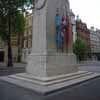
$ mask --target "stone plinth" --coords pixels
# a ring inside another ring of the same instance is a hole
[[[29,59],[29,63],[26,69],[27,73],[29,73],[35,76],[40,78],[43,77],[48,77],[61,75],[70,73],[77,72],[78,70],[78,66],[76,64],[76,56],[72,54],[56,54],[54,55],[30,55]]]
[[[33,74],[32,75],[40,78],[43,77],[48,77],[61,75],[71,73],[76,72],[78,71],[78,67],[76,65],[76,59],[75,55],[71,52],[69,52],[73,50],[70,50],[67,54],[66,52],[60,53],[62,52],[57,53],[55,39],[56,30],[55,21],[56,11],[59,7],[59,12],[61,17],[66,11],[69,15],[70,10],[69,9],[69,4],[68,0],[43,0],[45,1],[44,6],[43,8],[38,10],[37,7],[36,8],[34,12],[33,19],[33,37],[32,52],[30,56],[29,55],[29,60],[28,65],[26,69],[27,73]],[[71,42],[69,44],[70,48],[72,46]],[[70,40],[72,38],[70,34]],[[40,6],[37,4],[36,4],[36,6]],[[40,4],[42,4],[41,2]],[[69,33],[71,34],[73,33]]]
[[[36,5],[35,8],[33,18],[33,26],[32,51],[29,57],[28,58],[28,65],[26,68],[26,72],[27,74],[25,75],[26,79],[27,81],[29,77],[35,77],[31,79],[33,83],[40,83],[41,87],[43,84],[47,84],[47,83],[52,81],[53,80],[57,77],[62,77],[57,79],[59,81],[56,83],[61,82],[59,83],[63,82],[62,79],[64,79],[67,74],[73,73],[77,73],[78,71],[78,67],[76,64],[76,57],[72,52],[71,48],[72,46],[72,41],[71,43],[72,38],[72,34],[70,30],[69,43],[68,51],[67,53],[65,49],[64,52],[61,52],[60,49],[58,53],[56,46],[56,41],[55,37],[56,33],[56,29],[55,18],[57,14],[57,10],[59,10],[60,17],[61,17],[67,13],[68,16],[70,12],[69,4],[68,0],[39,0],[34,4]],[[24,75],[20,74],[22,75],[18,75],[22,80],[21,76],[22,78]],[[65,44],[64,45],[66,48]],[[28,78],[27,76],[28,74]]]

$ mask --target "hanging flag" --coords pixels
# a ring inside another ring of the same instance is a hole
[[[61,45],[62,51],[63,53],[64,46],[64,42],[66,29],[66,18],[63,14],[61,22],[61,37],[62,41]]]
[[[61,22],[61,18],[59,14],[56,14],[55,21],[56,26],[60,26]]]
[[[66,26],[66,47],[68,50],[70,36],[70,20],[68,14],[66,17],[67,28]]]
[[[56,28],[56,41],[57,49],[59,49],[61,45],[61,28],[60,30],[61,24],[61,18],[59,14],[56,14],[55,20]]]

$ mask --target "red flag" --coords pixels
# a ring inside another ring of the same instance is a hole
[[[66,29],[66,46],[68,50],[70,36],[70,27],[69,16],[67,14],[66,19],[67,26]]]

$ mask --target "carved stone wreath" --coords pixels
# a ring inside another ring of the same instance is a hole
[[[42,4],[40,5],[40,7],[38,7],[36,6],[36,10],[40,10],[43,9],[45,7],[47,0],[42,0]],[[41,0],[36,0],[36,5],[38,2],[41,1]]]

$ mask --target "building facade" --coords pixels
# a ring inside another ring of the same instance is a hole
[[[90,32],[90,37],[91,49],[91,53],[92,57],[94,57],[98,59],[99,61],[100,59],[100,30],[98,29],[94,29],[94,27],[91,27]]]
[[[13,34],[15,33],[11,34],[11,42],[12,54],[12,58],[13,62],[17,62],[18,52],[18,34]],[[8,57],[8,48],[7,43],[2,41],[1,39],[0,42],[0,62],[3,63],[7,63]]]
[[[27,58],[30,53],[31,53],[32,43],[32,20],[33,14],[27,13],[25,16],[26,20],[25,27],[25,31],[23,37],[23,43],[22,56],[22,62],[27,62]]]
[[[2,63],[7,62],[7,46],[0,38],[0,63]]]
[[[13,33],[11,35],[11,40],[12,54],[12,58],[13,62],[18,62],[18,57],[20,54],[21,60],[19,61],[24,62],[28,61],[26,60],[29,53],[30,55],[32,44],[32,14],[27,13],[25,19],[26,17],[25,26],[25,32],[23,33],[15,33],[17,34]],[[7,44],[5,43],[0,39],[0,62],[3,63],[7,63],[8,58],[7,55],[8,53],[7,48]],[[20,51],[19,53],[19,49],[20,47]]]
[[[12,56],[13,62],[17,62],[18,52],[18,34],[11,34],[11,42],[12,52]]]

